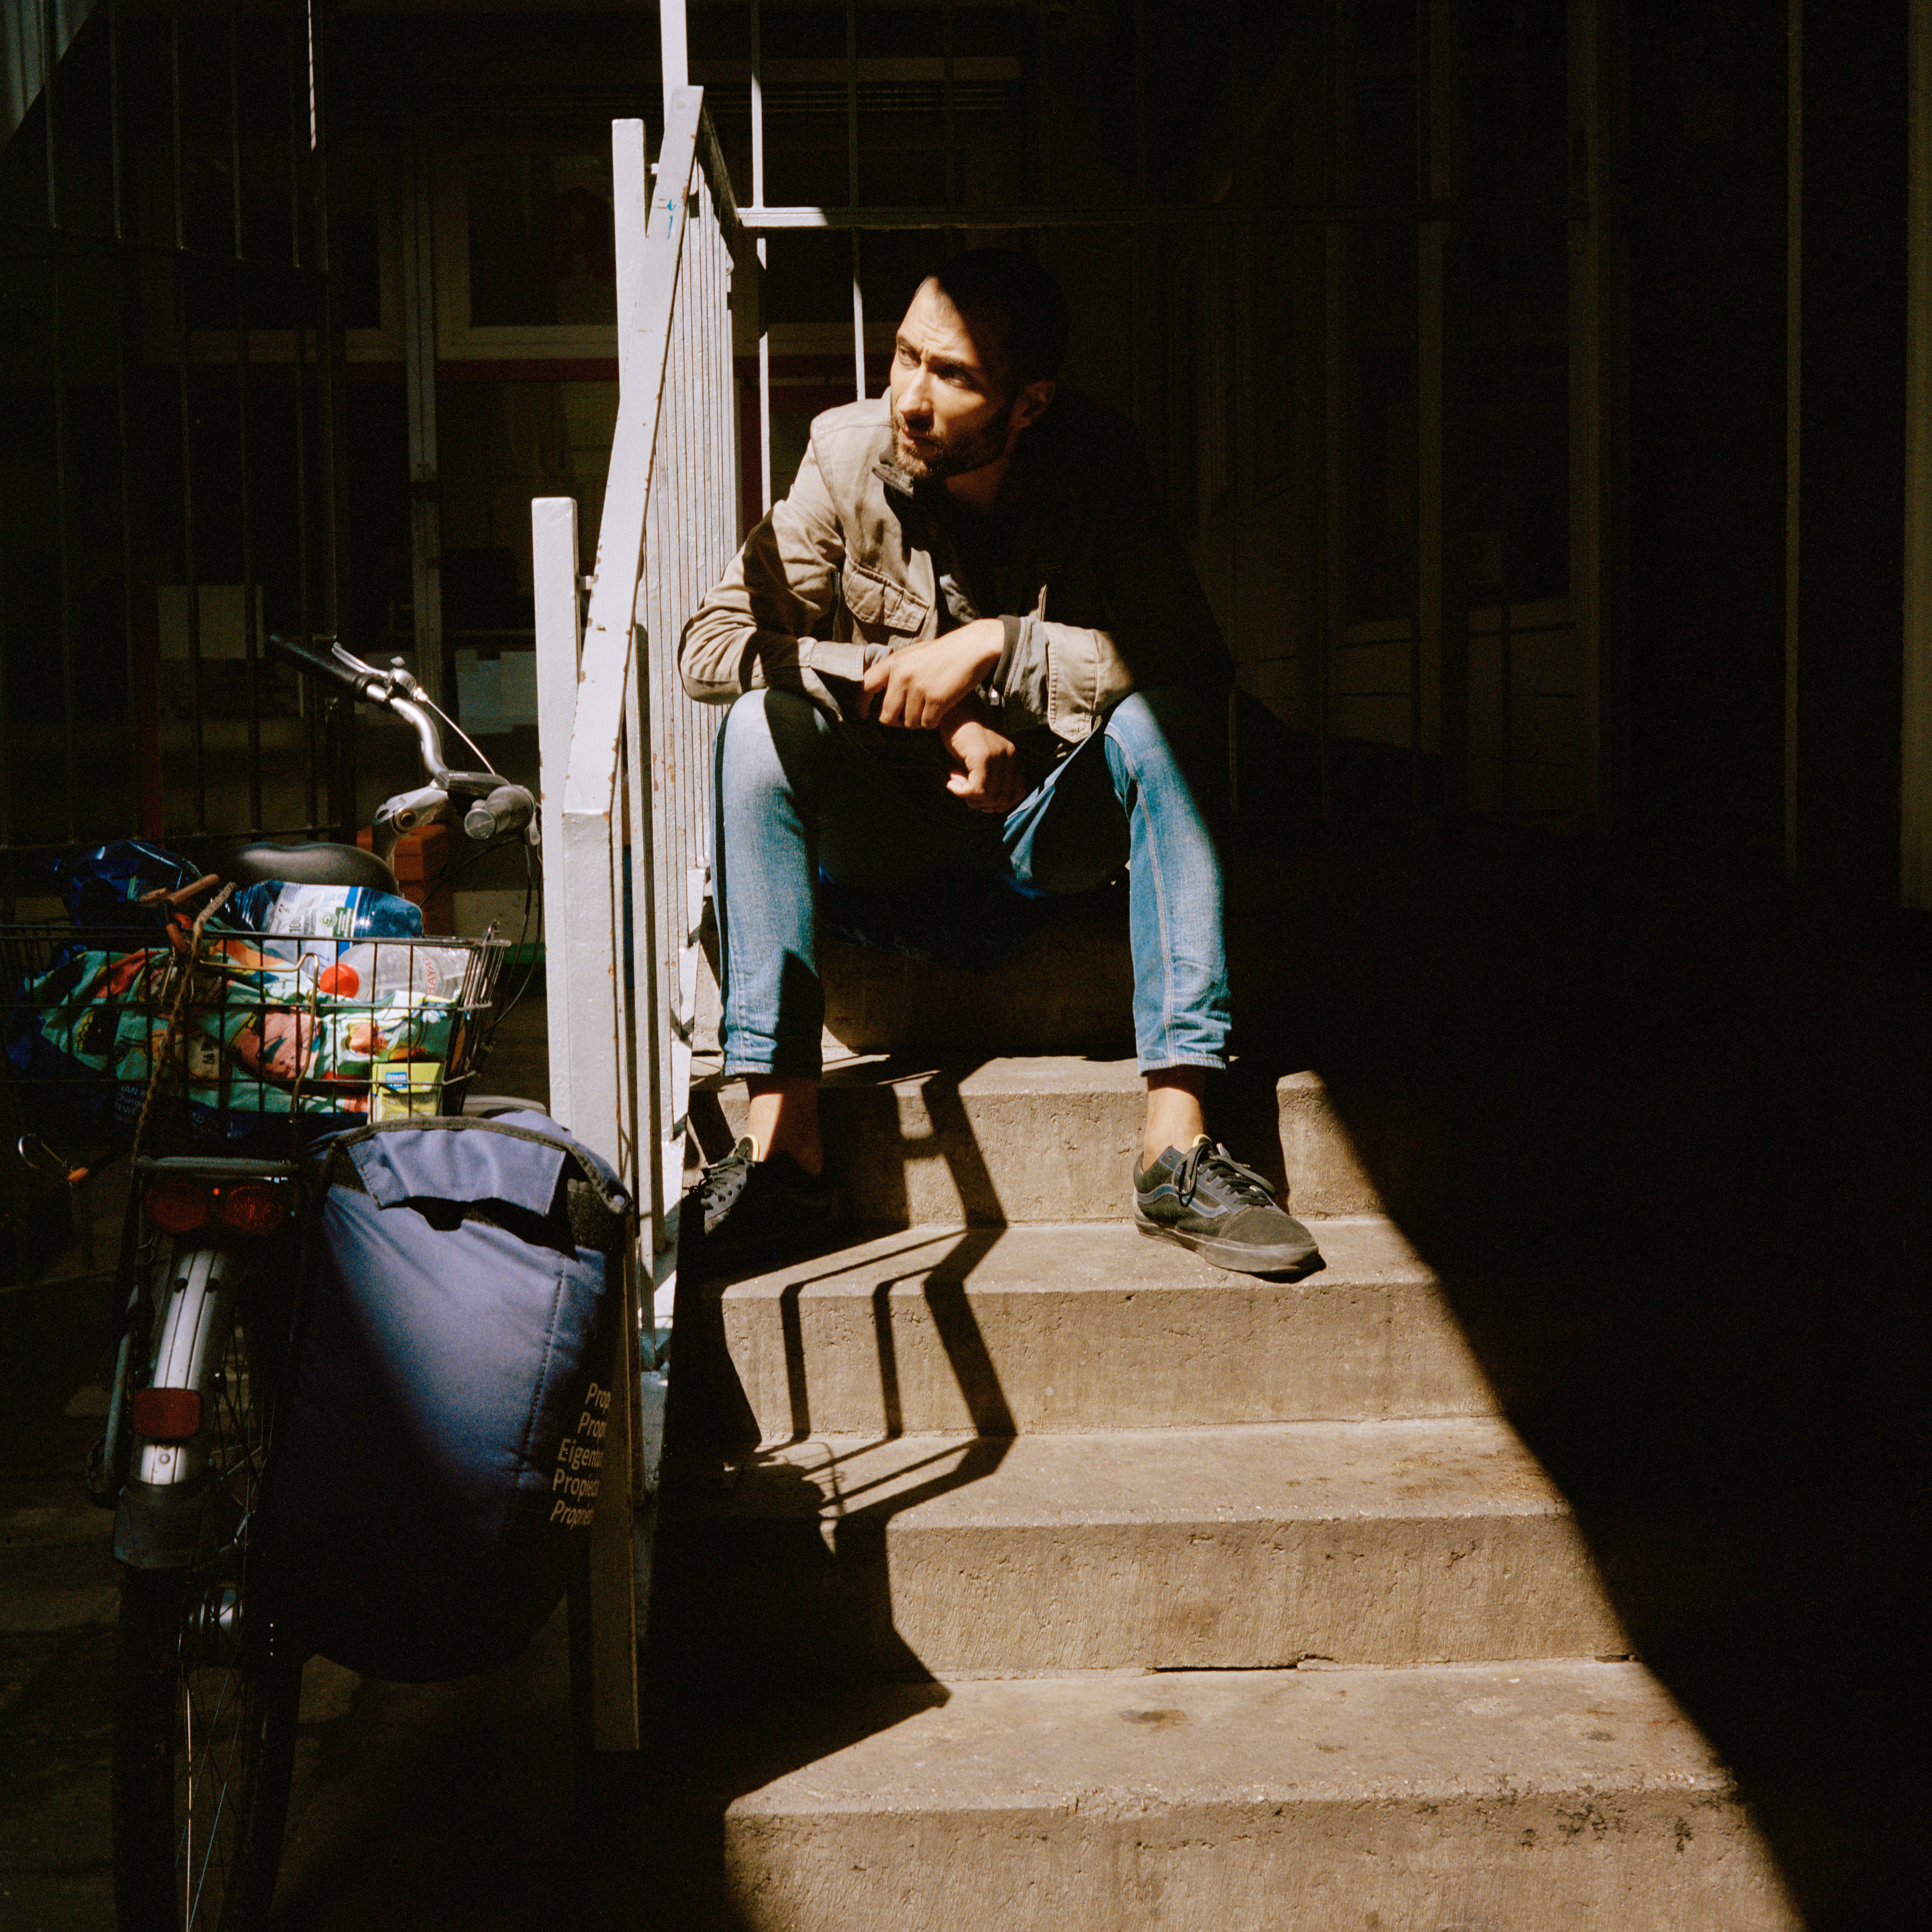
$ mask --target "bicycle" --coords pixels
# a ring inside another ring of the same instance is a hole
[[[109,1418],[88,1472],[94,1500],[113,1507],[122,1592],[113,1693],[112,1833],[117,1921],[124,1932],[169,1928],[240,1932],[266,1918],[274,1894],[291,1784],[302,1657],[286,1634],[260,1509],[292,1355],[313,1180],[302,1156],[310,1142],[390,1102],[404,1112],[490,1110],[527,1102],[476,1102],[469,1092],[502,1015],[496,1002],[508,940],[380,938],[370,944],[364,1038],[356,1041],[360,982],[338,962],[343,938],[228,931],[214,922],[229,891],[265,880],[398,891],[391,862],[401,836],[461,810],[465,836],[479,848],[536,836],[534,798],[492,770],[457,771],[444,759],[439,712],[401,666],[378,670],[331,640],[328,656],[277,636],[268,644],[303,670],[397,715],[415,729],[428,783],[386,801],[375,816],[372,848],[324,843],[242,844],[192,886],[148,896],[147,926],[118,932],[45,925],[0,930],[0,975],[12,1100],[29,1122],[21,1150],[46,1168],[49,1136],[87,1134],[98,1147],[131,1144],[134,1172],[120,1256],[122,1321],[110,1382]],[[375,1045],[383,1024],[406,1036],[410,1067],[440,1070],[387,1096]],[[326,1036],[367,1056],[316,1075]],[[226,1054],[245,1040],[254,1058],[242,1071]]]

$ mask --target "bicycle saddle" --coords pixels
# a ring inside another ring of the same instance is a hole
[[[217,860],[214,868],[221,880],[244,885],[272,879],[300,884],[368,887],[399,896],[399,885],[392,868],[361,847],[324,842],[256,840],[230,849]]]

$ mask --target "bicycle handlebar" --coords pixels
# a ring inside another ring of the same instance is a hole
[[[451,770],[444,758],[438,723],[427,693],[400,664],[385,671],[356,658],[333,638],[327,655],[287,634],[272,634],[266,640],[270,648],[302,672],[326,679],[356,700],[380,705],[412,727],[431,785],[444,796],[470,800],[464,818],[464,831],[473,840],[486,842],[529,827],[530,842],[536,843],[534,799],[526,788],[506,782],[496,772],[465,772]],[[437,816],[442,806],[430,805],[427,795],[412,795],[387,802],[377,815],[379,832],[386,832],[388,844],[424,809]],[[391,811],[392,806],[407,808],[402,817]]]
[[[464,820],[465,833],[473,840],[487,841],[524,829],[532,823],[535,802],[529,791],[521,786],[504,782],[470,806]]]
[[[270,634],[266,640],[269,649],[304,673],[329,680],[355,698],[380,702],[388,697],[388,680],[368,667],[356,671],[334,656],[313,650],[306,644],[286,634]]]

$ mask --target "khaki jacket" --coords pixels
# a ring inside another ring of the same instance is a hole
[[[1014,730],[1042,724],[1065,745],[1078,742],[1132,689],[1179,684],[1223,695],[1232,682],[1232,664],[1192,568],[1156,500],[1133,428],[1117,413],[1063,386],[1045,416],[1022,434],[995,514],[1012,519],[1011,555],[994,583],[965,584],[941,484],[914,484],[893,465],[889,402],[881,396],[819,416],[792,489],[755,530],[682,634],[679,665],[686,689],[696,700],[722,702],[763,685],[799,688],[836,715],[854,716],[859,679],[876,658],[982,616],[1006,620],[1006,646],[982,691]]]

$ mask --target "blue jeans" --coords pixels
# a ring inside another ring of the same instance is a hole
[[[1133,693],[1005,818],[964,812],[930,774],[891,764],[799,693],[765,688],[736,700],[718,736],[714,790],[714,876],[722,945],[724,1072],[814,1078],[820,1072],[823,998],[818,971],[815,881],[820,876],[867,891],[931,887],[962,875],[994,876],[1014,890],[1038,896],[1078,893],[1102,885],[1126,864],[1135,986],[1133,1012],[1140,1070],[1224,1066],[1229,1024],[1220,866],[1205,806],[1220,769],[1220,707],[1188,689],[1166,688]]]

